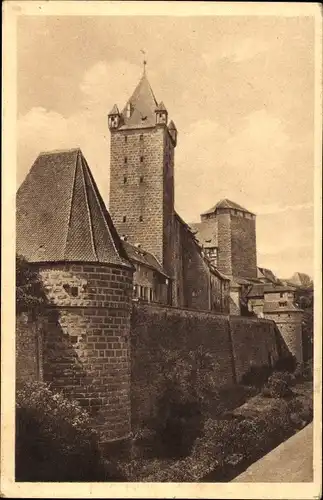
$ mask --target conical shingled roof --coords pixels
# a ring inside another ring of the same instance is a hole
[[[58,262],[62,261],[93,262],[121,265],[132,267],[111,219],[106,209],[90,170],[84,157],[79,149],[41,153],[36,160],[22,185],[17,192],[16,209],[16,252],[31,262]]]
[[[158,104],[149,83],[146,75],[144,74],[140,80],[136,88],[122,112],[123,118],[123,124],[120,129],[142,128],[153,127],[156,123],[156,118],[155,111]],[[130,104],[132,112],[130,117],[127,117],[127,108]]]
[[[157,111],[167,111],[167,110],[162,100],[157,107],[156,110]]]
[[[219,201],[216,205],[212,207],[208,210],[201,214],[201,215],[205,215],[214,213],[218,208],[229,208],[238,210],[254,215],[253,213],[234,202],[228,199],[224,199]]]
[[[116,104],[115,103],[109,114],[110,115],[119,115],[119,110]]]
[[[171,120],[168,126],[169,130],[177,130],[175,125],[173,121],[174,120]]]

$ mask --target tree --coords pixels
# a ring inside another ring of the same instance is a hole
[[[19,314],[23,312],[27,312],[36,313],[40,311],[46,303],[46,297],[41,279],[37,270],[33,268],[31,264],[23,257],[19,255],[16,255],[16,314]]]

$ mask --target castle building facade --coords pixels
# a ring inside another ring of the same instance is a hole
[[[174,180],[175,150],[177,143],[177,130],[173,121],[169,121],[168,112],[163,102],[157,101],[144,71],[137,86],[121,112],[115,103],[107,118],[111,135],[110,170],[110,193],[109,210],[117,231],[131,250],[133,246],[150,255],[158,262],[162,276],[168,277],[165,282],[167,289],[162,295],[154,293],[155,286],[152,282],[141,285],[143,276],[136,272],[134,287],[139,298],[143,298],[142,293],[147,300],[166,301],[169,305],[222,312],[229,312],[229,278],[214,264],[198,241],[189,225],[176,213],[174,206]],[[152,290],[147,297],[142,290],[143,285]]]

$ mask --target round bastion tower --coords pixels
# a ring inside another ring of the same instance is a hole
[[[133,269],[104,204],[86,161],[80,149],[66,151],[45,153],[39,155],[17,194],[17,252],[38,268],[47,295],[48,307],[47,321],[43,329],[43,381],[51,383],[53,388],[64,391],[68,397],[75,399],[88,410],[103,442],[117,441],[127,438],[130,432],[130,318]]]

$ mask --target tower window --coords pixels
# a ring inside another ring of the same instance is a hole
[[[144,180],[143,176],[140,176],[140,183],[143,183],[143,178]]]
[[[144,161],[144,157],[142,156],[140,156],[140,162],[142,163]]]
[[[124,162],[126,165],[128,160],[126,156],[124,159]]]
[[[141,223],[143,221],[143,217],[144,216],[140,215],[139,220]]]
[[[140,134],[139,139],[141,141],[143,141],[143,134]]]
[[[123,216],[123,222],[126,222],[126,216]]]
[[[124,137],[125,143],[127,143],[128,137],[126,136]]]
[[[125,175],[123,180],[124,184],[127,182],[127,178]]]

